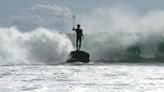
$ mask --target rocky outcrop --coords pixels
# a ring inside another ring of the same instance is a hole
[[[67,62],[81,62],[88,63],[89,61],[89,53],[82,51],[72,51],[69,55],[69,60],[68,58]]]

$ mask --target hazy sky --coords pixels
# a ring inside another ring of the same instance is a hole
[[[0,13],[2,17],[2,15],[15,14],[23,11],[27,8],[31,7],[36,4],[56,4],[60,5],[65,6],[76,12],[86,12],[92,9],[100,7],[116,5],[117,4],[125,4],[130,6],[134,6],[132,7],[135,8],[141,11],[143,10],[147,10],[155,8],[158,9],[164,9],[164,0],[11,0],[0,0]]]
[[[130,7],[134,9],[141,14],[146,12],[150,10],[163,10],[164,8],[164,0],[0,0],[0,26],[3,27],[8,26],[6,27],[15,26],[19,26],[17,27],[23,30],[26,29],[26,30],[34,28],[37,26],[43,26],[53,28],[52,26],[57,27],[62,26],[66,27],[70,25],[62,25],[67,21],[65,21],[67,16],[71,16],[71,13],[75,13],[79,14],[82,13],[82,14],[86,13],[86,14],[97,8],[101,8],[117,6],[123,6]],[[56,28],[60,30],[64,30],[67,28],[62,28],[64,27],[60,28]],[[54,15],[50,13],[55,12]],[[67,13],[62,13],[65,12]]]

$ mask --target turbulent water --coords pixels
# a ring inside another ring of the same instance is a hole
[[[10,28],[0,28],[0,64],[2,65],[21,64],[42,64],[61,63],[66,61],[67,60],[67,56],[71,50],[73,50],[72,42],[69,39],[65,34],[60,33],[56,31],[53,32],[44,28],[40,28],[33,30],[30,32],[23,33],[16,28],[14,27]]]
[[[61,33],[53,30],[49,30],[44,28],[38,28],[29,32],[22,32],[15,27],[10,27],[12,28],[0,28],[0,65],[22,64],[53,64],[64,63],[68,58],[68,54],[73,50],[73,46],[75,43],[75,37],[71,34],[73,33]],[[85,33],[85,38],[82,42],[82,50],[87,52],[90,53],[90,59],[93,61],[105,61],[110,62],[108,61],[131,62],[141,62],[145,61],[158,62],[163,62],[164,58],[164,40],[163,42],[164,36],[163,32],[158,32],[158,31],[155,33],[150,33],[146,35],[143,34],[143,32],[136,33],[134,32],[128,32],[120,33],[116,32],[110,33],[112,32]]]
[[[163,72],[164,67],[162,63],[158,62],[163,62],[164,50],[163,40],[164,38],[163,32],[151,33],[145,37],[142,33],[131,33],[127,32],[119,34],[119,33],[108,33],[103,32],[99,33],[86,33],[83,42],[82,46],[82,50],[86,51],[90,53],[90,58],[91,62],[88,64],[77,63],[73,64],[66,64],[65,62],[67,59],[69,54],[73,49],[74,42],[73,35],[69,33],[60,33],[56,31],[43,28],[38,28],[29,32],[20,32],[17,28],[14,27],[10,28],[0,28],[0,92],[110,92],[108,91],[115,92],[162,92],[164,84],[164,70]],[[133,63],[124,63],[126,62],[135,62]],[[148,64],[151,62],[153,64]]]
[[[0,66],[0,92],[163,92],[164,80],[163,75],[164,77],[164,66],[160,64],[135,64],[120,63],[116,64],[110,64],[96,63],[98,64],[91,62],[93,63],[87,64],[73,64],[51,65],[22,65],[4,66]]]

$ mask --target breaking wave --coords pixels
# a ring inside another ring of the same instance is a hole
[[[30,32],[23,33],[18,30],[17,28],[13,27],[11,28],[0,28],[0,63],[1,65],[16,64],[54,64],[64,62],[67,58],[67,56],[72,49],[73,49],[71,41],[70,41],[66,35],[61,33],[55,32],[42,28],[38,28]]]
[[[96,60],[100,59],[115,60],[155,60],[160,60],[160,61],[164,60],[164,11],[162,10],[150,10],[146,12],[143,14],[141,14],[131,8],[125,7],[121,7],[115,6],[117,7],[105,8],[100,8],[96,9],[92,12],[87,14],[83,14],[79,15],[80,19],[78,22],[80,23],[82,27],[84,32],[86,33],[85,36],[86,39],[84,39],[82,48],[87,51],[90,52],[91,58]]]
[[[95,60],[112,60],[116,61],[125,60],[136,60],[138,63],[139,61],[140,60],[156,60],[160,61],[164,60],[164,33],[153,33],[148,35],[150,36],[147,36],[141,33],[130,33],[112,34],[108,33],[101,32],[103,33],[99,33],[85,34],[85,38],[82,43],[82,50],[90,52],[91,60],[97,61]]]
[[[2,65],[17,64],[52,64],[63,63],[67,60],[68,56],[68,55],[73,49],[73,45],[75,42],[74,36],[70,33],[61,33],[43,28],[38,28],[30,32],[24,32],[26,33],[20,32],[17,28],[13,27],[11,28],[0,28],[0,64]],[[113,33],[107,32],[103,32],[87,33],[83,35],[85,35],[85,39],[83,39],[82,44],[82,50],[90,53],[90,58],[92,61],[96,61],[100,62],[104,60],[106,62],[112,60],[116,61],[121,60],[132,60],[136,60],[136,62],[139,62],[139,60],[151,60],[160,61],[164,60],[164,32],[161,32],[157,31],[159,32],[148,33],[144,34],[139,32],[122,32],[124,33],[119,32]]]

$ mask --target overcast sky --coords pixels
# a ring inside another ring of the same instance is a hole
[[[118,6],[123,6],[130,7],[136,10],[137,12],[142,14],[151,10],[163,10],[164,8],[164,0],[0,0],[0,27],[7,27],[16,26],[22,30],[30,30],[36,27],[41,26],[46,27],[51,29],[55,28],[59,30],[66,30],[68,26],[70,26],[68,21],[70,21],[69,19],[72,13],[81,14],[86,14],[92,11],[97,8],[113,7]]]

